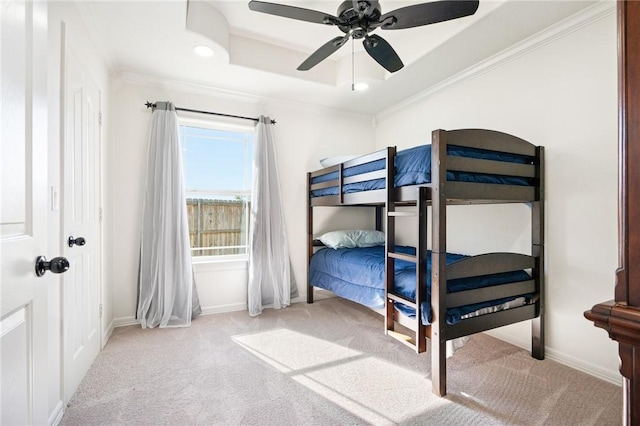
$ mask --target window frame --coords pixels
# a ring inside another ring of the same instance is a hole
[[[244,133],[253,133],[253,138],[252,143],[255,144],[255,132],[256,128],[255,124],[248,124],[244,125],[235,123],[229,123],[222,119],[215,118],[207,119],[178,116],[179,134],[183,133],[179,127],[183,126]],[[247,249],[245,254],[230,254],[216,255],[196,256],[192,253],[199,248],[190,248],[192,255],[192,263],[196,265],[220,263],[238,262],[247,263],[249,259],[249,233],[250,211],[247,211],[246,227],[247,231]],[[188,191],[186,187],[186,165],[183,161],[185,178],[185,207],[186,205],[186,198],[191,198],[187,195],[196,194],[214,194],[219,195],[227,191],[230,195],[238,195],[238,192],[229,190],[213,191]],[[251,197],[252,189],[245,191],[240,191],[245,195]],[[250,163],[248,166],[252,167],[251,163],[252,159],[248,159]],[[181,150],[184,150],[181,141]]]

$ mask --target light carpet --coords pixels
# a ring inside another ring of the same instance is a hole
[[[526,351],[483,334],[475,335],[448,360],[448,395],[441,399],[431,393],[429,353],[418,354],[383,333],[383,318],[370,310],[339,298],[319,300],[313,304],[299,303],[283,310],[265,310],[262,315],[251,319],[245,311],[202,316],[193,321],[191,327],[174,329],[143,329],[133,326],[116,329],[71,400],[61,421],[62,425],[364,425],[621,425],[622,391],[619,387],[549,360],[537,361]]]

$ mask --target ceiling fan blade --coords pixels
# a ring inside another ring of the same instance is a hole
[[[328,57],[337,50],[344,45],[349,38],[351,34],[348,34],[343,37],[337,37],[333,39],[326,43],[318,49],[301,64],[298,66],[297,70],[302,71],[306,71],[310,69]]]
[[[402,29],[416,27],[446,21],[472,15],[477,11],[480,2],[476,0],[443,0],[435,2],[425,3],[409,6],[391,11],[381,16],[379,21],[382,23],[381,29]]]
[[[334,16],[323,12],[291,6],[253,0],[249,2],[249,9],[255,11],[287,18],[322,24],[333,25],[337,24],[339,20]]]
[[[404,66],[400,58],[388,42],[381,37],[375,34],[364,38],[363,44],[368,54],[382,66],[390,72],[395,72],[399,70]]]

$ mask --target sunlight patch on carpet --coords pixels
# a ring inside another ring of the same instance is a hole
[[[395,423],[408,420],[428,410],[450,404],[448,400],[435,397],[431,392],[431,382],[428,378],[413,371],[338,344],[283,328],[256,333],[233,336],[233,340],[252,354],[328,400],[360,417],[367,422],[375,424]]]
[[[234,336],[231,338],[253,354],[279,370],[286,373],[312,368],[334,362],[342,362],[350,358],[361,356],[362,353],[330,342],[283,328],[261,332]]]

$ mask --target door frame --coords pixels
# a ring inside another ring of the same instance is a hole
[[[74,48],[74,41],[70,39],[69,33],[66,29],[66,23],[62,21],[60,45],[60,111],[59,124],[60,128],[59,149],[60,178],[59,186],[61,214],[59,216],[59,232],[60,250],[64,250],[68,236],[66,235],[64,202],[65,198],[65,179],[64,174],[67,130],[67,116],[66,112],[67,102],[67,52],[70,48],[79,60],[85,62],[80,48]],[[104,347],[110,335],[106,333],[103,321],[105,317],[103,310],[105,296],[104,257],[105,250],[104,241],[103,200],[104,188],[103,122],[102,118],[104,90],[89,71],[85,69],[99,90],[99,99],[100,115],[97,145],[98,181],[95,190],[97,194],[99,209],[98,231],[100,256],[97,257],[97,276],[99,280],[98,293],[100,309],[99,318],[99,331],[100,351]],[[67,346],[66,336],[71,325],[64,322],[65,310],[65,291],[62,278],[60,290],[60,317],[63,322],[60,331],[61,345],[60,343],[61,390],[62,400],[66,406],[72,396],[66,394],[67,371],[66,362],[66,355],[70,349]]]

